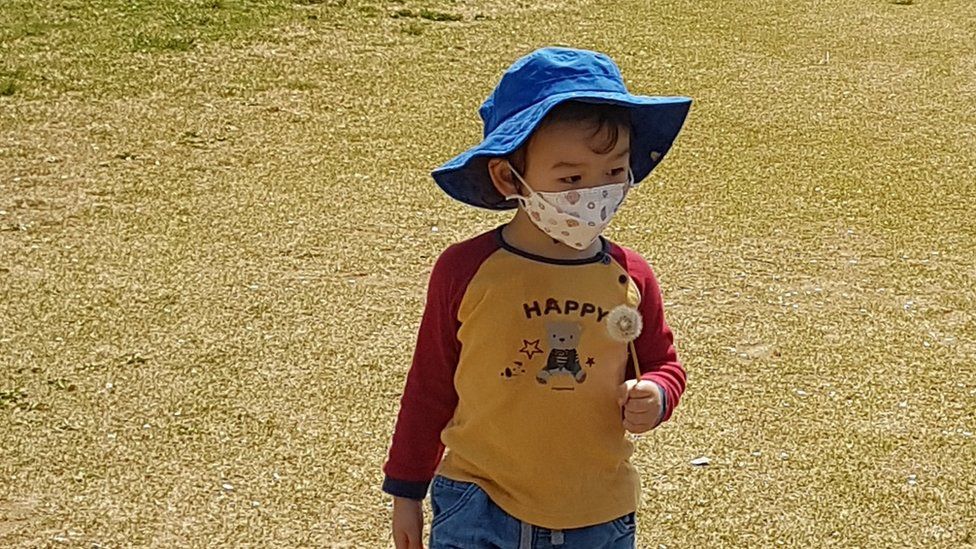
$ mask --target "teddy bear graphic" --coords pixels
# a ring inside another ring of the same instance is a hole
[[[577,351],[582,327],[579,323],[551,321],[546,323],[546,327],[550,351],[547,360],[546,366],[536,374],[536,379],[541,384],[546,384],[552,376],[560,374],[568,374],[574,378],[577,383],[582,383],[586,377],[586,373],[581,366]]]

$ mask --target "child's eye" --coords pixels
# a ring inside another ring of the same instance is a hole
[[[613,176],[621,175],[624,171],[624,168],[620,167],[622,168],[616,168],[612,170],[611,169],[610,175]]]
[[[573,184],[577,183],[581,180],[581,176],[575,175],[577,176],[573,176],[560,178],[560,182],[561,181],[567,184]]]

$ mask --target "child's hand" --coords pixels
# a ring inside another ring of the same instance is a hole
[[[414,500],[406,498],[394,497],[393,516],[393,536],[396,549],[425,549],[422,542],[423,526],[423,512],[421,500]]]
[[[626,430],[636,434],[647,432],[656,426],[661,418],[661,397],[659,385],[651,381],[630,379],[625,381],[620,387],[618,399],[618,404],[623,407],[623,425]]]

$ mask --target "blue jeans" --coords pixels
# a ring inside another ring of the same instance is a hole
[[[526,523],[510,515],[496,505],[477,484],[458,481],[436,474],[431,484],[431,503],[433,511],[429,543],[429,549],[601,549],[632,549],[636,547],[636,533],[635,512],[607,522],[586,527],[562,530],[551,530]]]

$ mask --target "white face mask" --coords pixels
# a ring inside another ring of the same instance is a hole
[[[628,181],[587,188],[575,189],[559,192],[535,192],[509,163],[510,169],[529,192],[528,196],[517,195],[505,196],[510,200],[517,200],[536,226],[550,236],[577,250],[583,250],[590,246],[605,229],[623,201],[628,191],[633,185],[633,172],[628,168]]]

